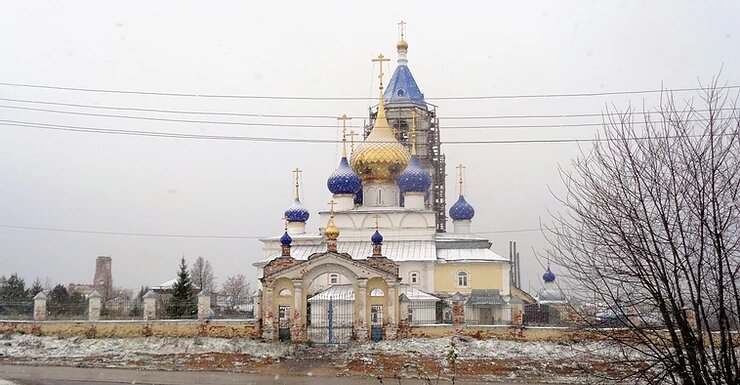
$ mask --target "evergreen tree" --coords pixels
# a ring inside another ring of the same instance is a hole
[[[29,299],[33,299],[38,293],[43,291],[43,287],[39,278],[36,278],[36,279],[33,284],[28,290],[27,296]]]
[[[55,316],[66,314],[67,312],[70,300],[70,295],[66,288],[62,284],[58,284],[50,291],[47,304],[47,308],[50,315]]]
[[[5,281],[5,284],[0,287],[0,300],[5,301],[21,301],[26,299],[26,295],[25,284],[24,280],[14,273]]]
[[[197,314],[197,302],[195,290],[191,281],[188,269],[183,256],[180,265],[177,280],[173,286],[172,291],[172,295],[170,303],[168,307],[167,312],[170,316],[178,318],[188,318],[196,314]]]

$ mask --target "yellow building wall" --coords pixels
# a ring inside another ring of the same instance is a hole
[[[502,272],[502,265],[497,263],[441,263],[435,264],[435,292],[446,292],[452,294],[457,292],[464,293],[469,293],[473,289],[497,289],[501,290],[503,281]],[[468,272],[468,287],[457,287],[457,273],[462,270]]]

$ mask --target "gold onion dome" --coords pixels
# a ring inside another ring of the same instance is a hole
[[[326,228],[325,227],[324,233],[325,235],[328,240],[337,240],[338,236],[339,236],[340,232],[339,228],[335,225],[333,218],[333,213],[330,218]]]
[[[405,148],[394,136],[386,118],[382,97],[378,109],[378,113],[372,131],[368,136],[357,148],[351,158],[351,166],[355,173],[359,175],[363,183],[370,182],[395,182],[401,171],[405,169],[411,159],[409,153]]]
[[[402,38],[397,44],[397,50],[408,50],[408,43]]]

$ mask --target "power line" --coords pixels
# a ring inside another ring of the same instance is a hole
[[[77,126],[40,123],[0,119],[0,125],[18,127],[23,127],[63,131],[104,134],[170,138],[181,139],[214,140],[256,142],[299,143],[330,144],[343,143],[339,140],[327,139],[292,138],[259,137],[211,135],[175,133],[156,131],[143,131],[85,127]],[[447,141],[442,144],[446,145],[509,144],[552,144],[575,143],[590,143],[614,141],[613,139],[601,138],[565,138],[561,139],[532,139],[498,140],[456,141]],[[632,141],[657,139],[653,137],[637,137],[626,139]],[[673,139],[687,136],[660,136],[661,140],[666,138]],[[691,135],[692,138],[699,138],[703,135]],[[729,133],[722,136],[731,136],[735,134]],[[397,142],[384,142],[388,144]]]
[[[301,128],[327,128],[336,129],[337,125],[325,125],[290,123],[269,123],[222,121],[181,119],[123,115],[79,112],[75,111],[65,111],[41,108],[1,105],[1,109],[9,109],[41,112],[70,115],[100,117],[109,118],[117,118],[152,121],[220,125],[270,127]],[[591,123],[563,123],[541,124],[523,124],[501,125],[483,125],[461,126],[443,126],[439,128],[445,130],[470,129],[498,129],[533,128],[558,128],[581,127],[599,127],[603,126],[604,122],[595,122]],[[358,126],[349,126],[358,129],[363,128]]]
[[[269,236],[255,236],[233,235],[222,235],[214,234],[210,235],[198,234],[151,233],[139,232],[119,232],[113,231],[91,230],[45,227],[12,225],[0,224],[0,228],[34,231],[56,232],[67,233],[102,235],[124,236],[143,237],[170,238],[214,239],[262,239],[271,237]],[[540,229],[512,229],[510,230],[500,230],[477,232],[473,234],[491,234],[514,233],[541,231]]]
[[[0,86],[19,87],[27,88],[61,90],[68,91],[139,95],[181,97],[208,98],[245,99],[268,100],[337,101],[366,101],[376,99],[372,97],[327,97],[305,96],[278,96],[256,95],[182,93],[130,90],[119,90],[92,88],[72,87],[6,82],[0,82]],[[509,99],[553,98],[576,97],[586,97],[643,94],[670,92],[701,91],[702,87],[688,87],[686,88],[637,90],[604,92],[562,93],[546,94],[493,95],[479,96],[433,97],[426,97],[427,100],[486,100]],[[739,85],[717,87],[721,89],[731,89],[740,88]]]
[[[56,102],[44,100],[37,100],[6,98],[0,98],[0,101],[19,103],[36,104],[68,107],[122,111],[164,113],[171,114],[196,115],[225,116],[238,117],[281,118],[316,119],[336,119],[335,115],[286,114],[262,113],[249,113],[225,111],[195,111],[187,110],[147,108],[73,103]],[[546,114],[524,114],[453,116],[442,115],[438,118],[444,120],[477,120],[500,119],[528,119],[551,118],[574,118],[616,116],[622,115],[617,112],[598,112],[594,113],[568,113]],[[633,114],[642,115],[660,113],[657,111],[632,111]],[[349,116],[353,119],[363,120],[368,116]],[[734,110],[732,108],[721,108],[714,111]],[[699,109],[692,112],[707,112],[707,109]],[[684,112],[679,110],[661,112]]]

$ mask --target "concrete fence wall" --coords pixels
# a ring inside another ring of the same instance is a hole
[[[134,321],[99,321],[95,322],[87,321],[0,321],[0,334],[22,333],[43,336],[56,336],[63,337],[84,336],[90,338],[97,338],[118,337],[122,338],[133,337],[193,337],[197,336],[231,338],[259,338],[260,334],[259,322],[255,320],[218,320],[203,322],[195,320],[167,320],[145,321],[138,320]]]

